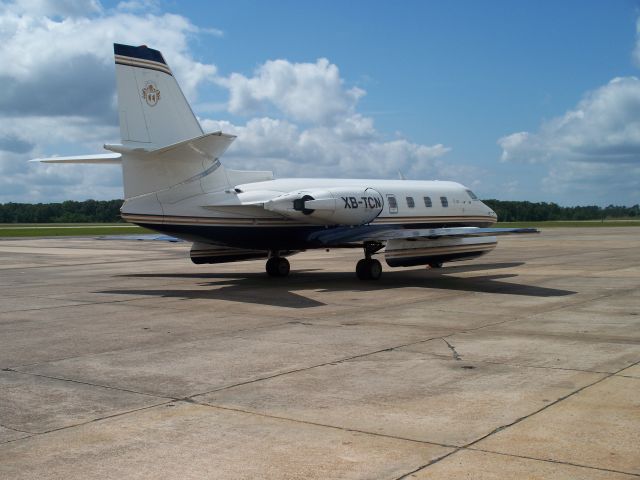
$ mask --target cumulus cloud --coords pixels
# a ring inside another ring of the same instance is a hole
[[[236,168],[259,169],[270,168],[280,175],[303,177],[395,177],[399,171],[414,178],[440,174],[443,169],[438,169],[435,160],[451,150],[440,144],[430,146],[413,143],[405,139],[388,139],[375,128],[373,119],[357,112],[357,103],[367,92],[357,87],[350,87],[341,76],[337,66],[322,58],[313,63],[295,63],[282,59],[270,60],[259,66],[251,77],[235,73],[217,78],[215,82],[229,90],[227,109],[231,114],[249,117],[245,124],[209,119],[202,120],[205,130],[220,130],[237,135],[237,139],[225,155],[225,160]]]
[[[215,66],[198,62],[190,55],[187,41],[190,34],[200,33],[200,29],[182,16],[169,14],[140,16],[118,11],[91,15],[91,8],[78,9],[86,12],[85,16],[67,16],[57,19],[35,9],[19,10],[20,2],[7,7],[0,18],[0,63],[3,67],[0,76],[3,87],[0,97],[0,109],[35,114],[40,107],[46,115],[72,112],[99,115],[112,108],[109,103],[115,91],[112,43],[116,42],[136,45],[148,43],[161,50],[171,59],[170,63],[188,98],[194,99],[198,85],[216,74]],[[43,98],[54,90],[57,95]],[[54,7],[42,9],[47,13]],[[60,2],[50,2],[58,7]],[[84,105],[84,111],[77,111]]]
[[[136,15],[130,11],[150,2],[129,2],[113,10],[105,10],[97,0],[73,1],[22,0],[0,4],[0,133],[0,169],[4,174],[0,180],[0,201],[18,200],[45,201],[96,196],[116,198],[122,195],[119,169],[111,167],[49,166],[28,164],[26,160],[30,157],[100,152],[102,143],[118,143],[118,136],[112,43],[149,44],[163,51],[188,98],[194,101],[199,86],[216,75],[215,66],[196,61],[191,54],[187,40],[194,35],[211,33],[219,35],[219,31],[201,29],[182,16],[169,14],[154,14]]]
[[[552,192],[589,190],[591,198],[596,190],[625,192],[631,203],[640,191],[637,172],[640,168],[640,79],[633,77],[615,78],[605,85],[585,95],[575,108],[558,117],[543,123],[537,132],[517,132],[499,139],[498,143],[502,149],[501,160],[507,162],[522,162],[546,164],[549,168],[547,176],[542,180],[542,187]]]
[[[434,160],[448,152],[450,148],[440,145],[426,146],[400,139],[384,141],[379,133],[373,129],[370,119],[355,114],[332,126],[320,126],[301,128],[288,121],[264,117],[251,119],[244,125],[236,125],[225,121],[203,120],[203,126],[208,130],[221,130],[237,135],[237,139],[224,157],[233,166],[259,169],[270,168],[281,174],[303,177],[329,176],[334,177],[394,177],[399,170],[414,178],[426,175],[439,173]],[[358,123],[365,124],[359,127],[367,132],[366,136],[354,137],[352,131]]]
[[[267,61],[257,69],[253,77],[248,78],[241,74],[235,73],[226,78],[222,77],[218,79],[218,83],[228,88],[230,93],[229,109],[233,114],[248,115],[263,113],[267,107],[273,106],[293,120],[314,123],[330,123],[340,117],[353,112],[356,102],[366,93],[362,89],[355,87],[346,89],[340,76],[338,67],[322,57],[314,63],[292,63],[283,59]]]
[[[608,163],[640,163],[640,81],[637,77],[614,78],[606,85],[586,95],[576,107],[563,115],[543,124],[538,133],[518,132],[499,139],[498,143],[502,148],[502,161],[526,161],[530,162],[571,160],[585,162]]]
[[[7,11],[19,14],[28,14],[33,16],[56,17],[73,17],[95,13],[99,13],[103,10],[99,1],[95,0],[15,0],[0,7],[0,12],[2,8]]]
[[[451,149],[443,145],[423,145],[400,138],[388,138],[376,129],[372,118],[357,112],[358,102],[366,92],[342,79],[338,66],[321,57],[314,62],[296,63],[281,59],[265,61],[249,76],[238,73],[220,74],[214,65],[197,62],[190,53],[188,38],[200,34],[223,35],[219,30],[199,28],[182,16],[160,13],[154,0],[136,0],[121,2],[113,10],[105,10],[98,1],[70,2],[51,2],[44,0],[21,0],[0,7],[0,82],[3,86],[0,99],[0,201],[16,200],[45,201],[92,197],[115,198],[122,194],[120,172],[117,167],[91,167],[28,164],[26,158],[100,152],[102,143],[119,143],[119,132],[117,123],[112,43],[148,44],[162,51],[190,101],[195,100],[199,87],[208,81],[226,90],[229,100],[207,110],[235,117],[234,123],[226,120],[201,119],[205,130],[221,130],[239,137],[225,156],[225,162],[236,168],[275,170],[279,176],[346,177],[395,177],[400,170],[410,178],[438,177],[446,179],[453,170],[438,160]]]

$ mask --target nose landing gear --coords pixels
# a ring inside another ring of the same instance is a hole
[[[267,261],[266,264],[266,271],[269,276],[274,277],[285,277],[289,274],[290,270],[290,263],[286,258],[278,256],[276,251]]]
[[[381,263],[376,259],[371,258],[372,255],[383,247],[383,244],[376,242],[365,242],[364,247],[365,258],[358,261],[356,268],[356,275],[361,280],[377,280],[381,277],[382,271]]]

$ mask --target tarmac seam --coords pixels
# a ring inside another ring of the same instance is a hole
[[[205,402],[200,402],[189,398],[179,400],[181,401],[211,408],[267,418],[301,424],[327,428],[348,432],[352,432],[384,438],[409,442],[443,447],[444,448],[458,449],[463,447],[424,440],[420,440],[392,435],[333,425],[286,417],[226,406]]]
[[[472,451],[495,454],[503,456],[526,459],[551,463],[572,466],[596,470],[633,476],[640,477],[640,474],[624,471],[588,465],[574,463],[566,461],[550,459],[545,459],[523,455],[512,454],[490,450],[486,450],[478,448],[465,448],[464,449]]]
[[[453,333],[449,335],[432,337],[426,339],[376,350],[335,360],[329,361],[314,365],[286,371],[263,377],[221,387],[211,390],[195,394],[184,398],[192,399],[195,397],[200,396],[259,382],[287,375],[301,372],[330,365],[342,363],[376,354],[393,351],[402,348],[428,342],[433,340],[440,339],[453,335]]]
[[[512,422],[501,426],[481,437],[458,448],[459,449],[447,455],[433,461],[426,465],[403,476],[397,478],[396,480],[407,478],[407,476],[415,473],[432,465],[462,449],[477,450],[481,450],[472,448],[472,446],[482,441],[495,434],[520,423],[525,420],[532,417],[561,402],[605,380],[614,376],[618,373],[626,369],[634,366],[640,364],[640,360],[615,372],[607,374],[601,378],[570,393],[561,397],[537,410],[529,414],[519,418]],[[596,467],[590,467],[582,465],[578,465],[550,459],[544,460],[531,457],[521,457],[524,458],[530,458],[536,460],[545,461],[553,463],[566,463],[566,464],[599,470],[610,471],[620,473],[629,474],[628,472],[619,472],[612,470],[603,469]],[[517,455],[504,454],[506,455],[517,457]],[[635,476],[640,476],[637,474],[630,474]],[[495,452],[486,451],[492,453],[499,453]]]
[[[417,468],[398,477],[392,480],[403,480],[424,469],[443,460],[456,453],[463,449],[463,447],[458,447],[453,451],[431,460],[431,461],[426,464],[422,465]]]
[[[22,430],[12,427],[8,426],[4,424],[0,424],[0,427],[10,430],[20,433],[33,434],[33,432]],[[0,442],[1,443],[6,443],[4,442]]]
[[[165,402],[160,403],[139,408],[116,413],[88,420],[87,421],[48,430],[41,432],[24,432],[33,434],[29,437],[25,437],[13,440],[11,442],[23,440],[36,436],[44,435],[78,427],[122,416],[159,407],[170,404],[176,401],[174,398]]]
[[[174,397],[157,395],[123,388],[105,385],[67,378],[48,375],[30,372],[25,372],[10,368],[4,368],[2,371],[44,378],[61,381],[107,389],[152,397],[160,399],[165,399],[170,401],[175,399]]]
[[[92,353],[85,353],[77,355],[46,360],[27,364],[23,364],[0,368],[3,371],[14,371],[21,373],[33,373],[19,371],[18,368],[22,368],[53,363],[61,361],[85,357],[87,358],[126,351],[137,347],[133,346],[130,346],[120,349],[107,350],[102,352]],[[258,330],[263,328],[267,328],[287,325],[292,322],[286,321],[286,322],[250,328],[240,329],[236,331],[229,331],[211,332],[211,335],[207,339],[214,337],[223,337],[232,334],[248,331]],[[192,339],[184,339],[183,343],[187,343],[205,340],[207,340],[202,338],[196,338]],[[229,314],[234,316],[239,314]],[[164,398],[173,398],[171,397],[161,397]],[[244,337],[236,337],[240,339]],[[104,385],[96,385],[100,387]],[[135,391],[132,393],[140,393]]]
[[[519,418],[512,422],[499,427],[485,435],[464,446],[466,448],[470,447],[494,434],[506,429],[542,412],[551,407],[605,380],[614,376],[618,373],[626,369],[634,366],[640,363],[640,361],[638,361],[615,371],[617,372],[603,374],[603,377],[591,383],[577,389],[561,397],[533,412],[529,414]]]

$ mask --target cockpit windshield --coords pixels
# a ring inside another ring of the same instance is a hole
[[[478,197],[470,190],[466,190],[467,193],[472,200],[478,200]]]

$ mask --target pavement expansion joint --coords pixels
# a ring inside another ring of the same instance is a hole
[[[615,372],[603,374],[602,378],[575,390],[561,397],[533,412],[517,419],[509,424],[502,425],[486,435],[475,440],[465,445],[466,449],[477,443],[500,431],[515,425],[559,403],[605,380],[614,376],[620,372],[636,365],[640,364],[640,361],[630,364],[620,369]]]
[[[456,450],[433,460],[424,466],[410,472],[396,479],[397,480],[404,479],[450,456],[459,451],[464,449],[481,451],[488,453],[500,453],[500,455],[524,458],[552,463],[568,465],[587,468],[615,473],[627,474],[640,477],[638,474],[579,464],[550,459],[544,459],[507,454],[492,451],[473,448],[473,446],[481,441],[486,439],[495,434],[513,426],[577,394],[609,378],[626,369],[634,366],[640,364],[640,360],[630,365],[624,367],[613,373],[608,373],[601,378],[570,393],[559,398],[554,401],[527,415],[521,417],[510,423],[498,427],[484,436],[470,442],[463,446],[459,446]]]
[[[640,478],[640,474],[637,473],[594,466],[546,458],[538,458],[536,457],[512,454],[497,451],[468,447],[464,447],[459,450],[468,450],[499,455],[507,457],[520,458],[529,460],[533,460],[550,463],[585,468],[598,471],[628,475]]]
[[[5,371],[8,371],[19,374],[49,379],[84,385],[129,393],[168,400],[175,400],[175,398],[168,396],[162,396],[123,388],[89,382],[67,378],[29,372],[25,372],[14,369],[8,369]]]
[[[358,429],[344,427],[336,425],[327,424],[268,414],[260,412],[247,410],[204,402],[200,402],[189,400],[188,403],[192,403],[210,408],[239,413],[243,414],[284,421],[299,424],[332,429],[347,432],[351,432],[378,437],[404,441],[413,443],[438,446],[446,448],[459,449],[464,447],[410,438]],[[183,399],[179,401],[187,401]]]
[[[429,338],[421,340],[384,348],[378,349],[360,354],[354,355],[339,359],[325,362],[318,364],[278,373],[234,384],[224,386],[207,391],[194,394],[188,398],[192,398],[217,392],[230,389],[241,386],[255,383],[287,375],[305,371],[329,365],[334,365],[350,361],[385,352],[389,352],[404,347],[425,343],[443,337],[429,337]]]
[[[0,427],[16,432],[21,433],[30,434],[34,434],[34,432],[27,431],[25,430],[21,430],[14,427],[11,427],[7,425],[3,424],[0,423]],[[5,442],[0,442],[1,443],[7,443]]]
[[[420,466],[411,471],[404,474],[399,477],[397,477],[393,480],[402,480],[406,479],[415,474],[445,459],[463,449],[462,447],[458,447],[452,451],[433,459],[426,464]]]

